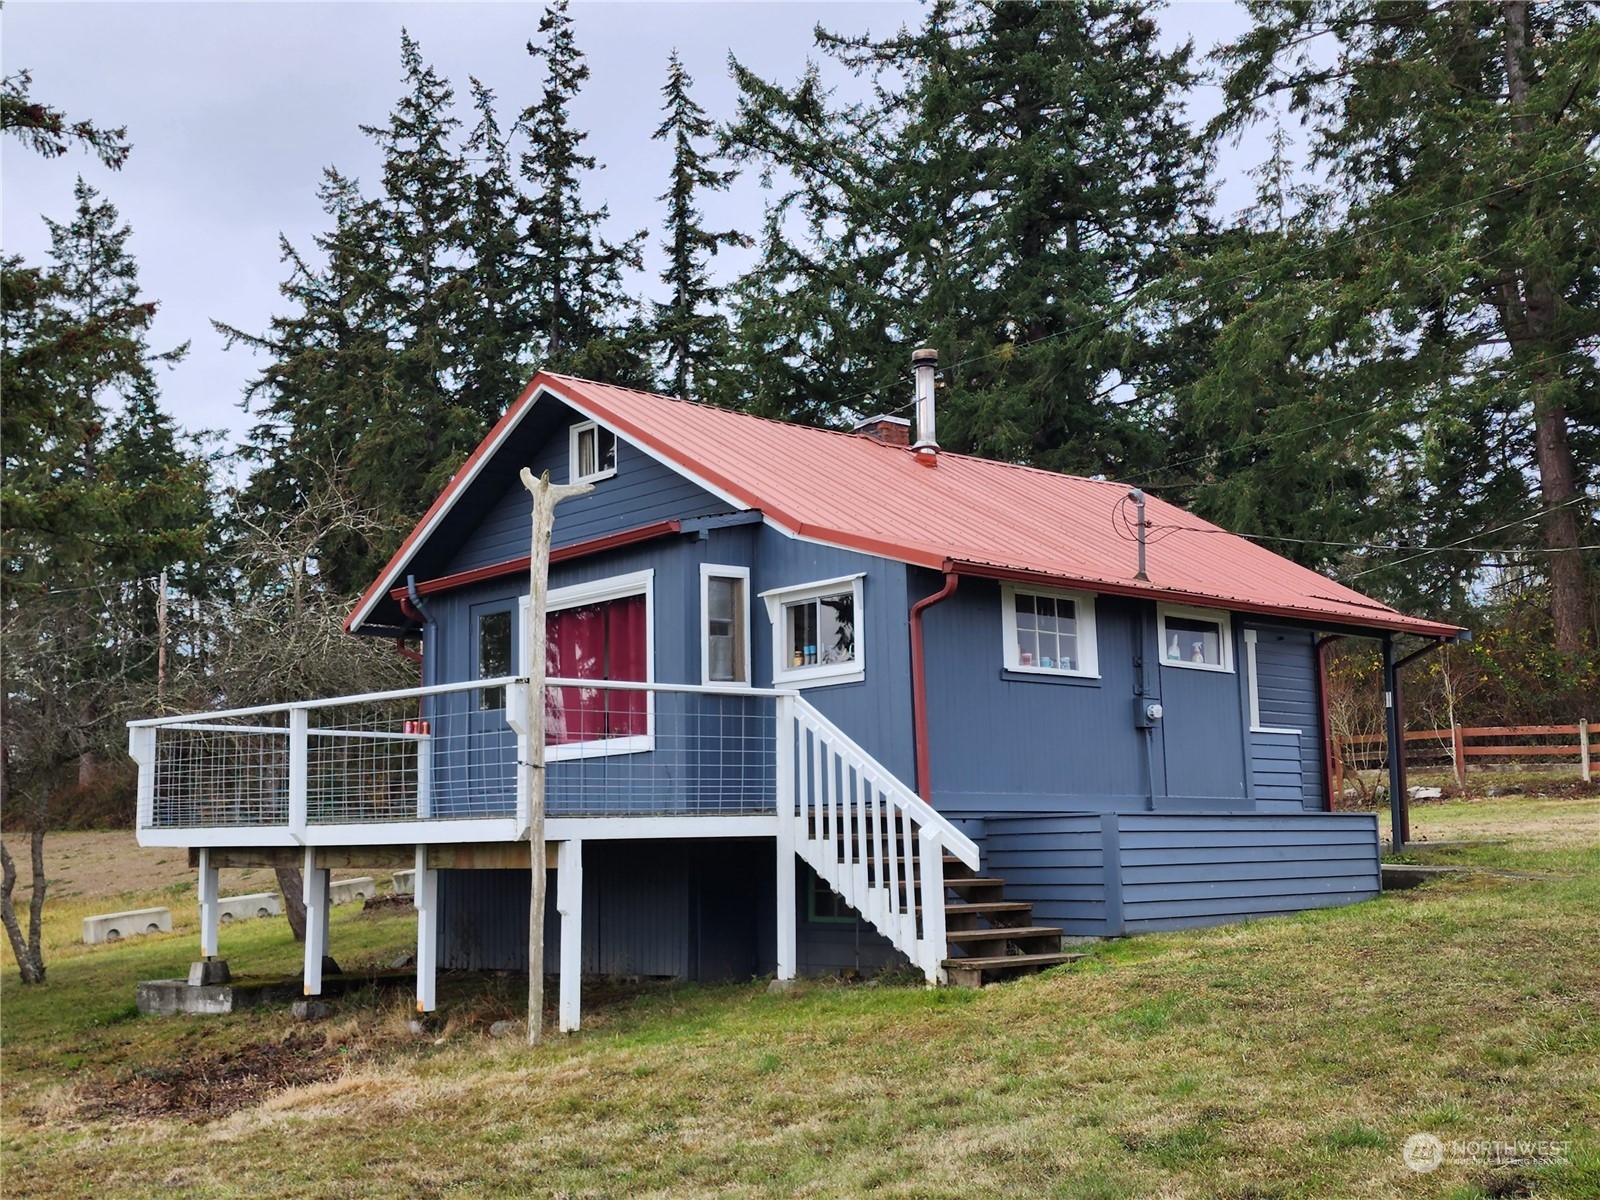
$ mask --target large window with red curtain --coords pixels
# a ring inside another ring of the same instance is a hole
[[[647,679],[647,612],[645,595],[639,594],[550,612],[547,616],[546,673],[551,678],[639,681]],[[648,731],[648,694],[641,691],[565,686],[546,689],[546,743],[554,745],[647,735]]]

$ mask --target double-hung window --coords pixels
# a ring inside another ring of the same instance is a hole
[[[578,423],[570,428],[570,483],[592,482],[608,478],[617,473],[617,441],[614,433],[592,421]]]
[[[1093,595],[1074,592],[1001,586],[1005,661],[1007,669],[1028,673],[1098,678],[1098,666]]]
[[[701,564],[701,640],[702,682],[706,684],[748,684],[750,680],[748,601],[749,570],[743,567]]]
[[[1158,604],[1157,616],[1162,665],[1223,672],[1233,672],[1230,617],[1227,613],[1214,610],[1181,608]]]
[[[855,682],[864,679],[864,650],[862,642],[863,578],[861,574],[788,588],[762,592],[773,625],[774,683],[801,686]]]

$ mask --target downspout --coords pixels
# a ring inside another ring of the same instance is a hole
[[[1325,796],[1325,812],[1335,811],[1334,785],[1336,772],[1336,759],[1331,727],[1331,717],[1328,700],[1328,685],[1326,649],[1333,642],[1342,640],[1344,635],[1332,634],[1321,638],[1316,642],[1318,697],[1319,713],[1323,739],[1323,749],[1322,760]]]
[[[923,620],[924,610],[946,599],[955,592],[960,578],[954,571],[946,570],[943,588],[913,604],[910,614],[912,691],[916,788],[922,799],[931,804],[930,755],[927,724],[927,704]]]
[[[424,606],[417,588],[414,575],[408,574],[406,580],[407,596],[400,600],[401,610],[408,619],[416,621],[424,627],[418,634],[422,644],[426,647],[426,625],[433,623]],[[419,669],[418,686],[426,686],[424,652],[409,651],[404,645],[404,639],[396,639],[396,643],[402,655],[417,663]],[[418,697],[418,719],[425,718],[425,697]]]

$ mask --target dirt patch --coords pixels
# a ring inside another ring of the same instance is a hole
[[[114,1078],[89,1084],[80,1089],[80,1115],[89,1118],[141,1120],[174,1115],[197,1123],[209,1122],[258,1103],[270,1095],[289,1088],[324,1082],[339,1075],[348,1059],[317,1033],[294,1033],[280,1041],[258,1042],[217,1054],[120,1072]]]

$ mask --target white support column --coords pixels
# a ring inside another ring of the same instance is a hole
[[[945,923],[945,890],[943,880],[943,849],[939,833],[924,825],[919,833],[920,873],[923,942],[922,947],[923,962],[919,963],[930,985],[948,982],[943,962],[948,953]]]
[[[201,955],[202,959],[215,958],[218,954],[219,932],[219,871],[211,862],[209,848],[199,848],[198,853],[198,892],[199,902]]]
[[[779,696],[775,703],[775,759],[776,773],[775,794],[777,817],[776,858],[776,977],[782,981],[796,978],[797,956],[795,844],[797,790],[795,776],[796,723],[794,705],[790,696]]]
[[[305,943],[304,994],[308,996],[320,995],[322,990],[322,960],[328,949],[329,871],[315,866],[316,850],[312,847],[306,847],[304,852],[303,881],[303,898],[306,909],[306,934]]]
[[[583,864],[581,839],[558,842],[556,903],[560,919],[560,941],[558,1025],[560,1031],[568,1033],[578,1031],[581,1013],[582,922]]]
[[[289,780],[288,815],[290,831],[302,842],[308,821],[308,791],[309,769],[308,744],[308,709],[294,707],[290,712],[289,737]]]
[[[418,913],[416,961],[416,1007],[418,1012],[432,1012],[436,1006],[436,987],[438,931],[437,870],[428,868],[428,846],[419,844],[415,849],[414,870],[414,906]]]
[[[154,826],[155,786],[157,755],[157,730],[153,727],[132,727],[129,734],[129,755],[137,762],[137,828],[143,830]]]

